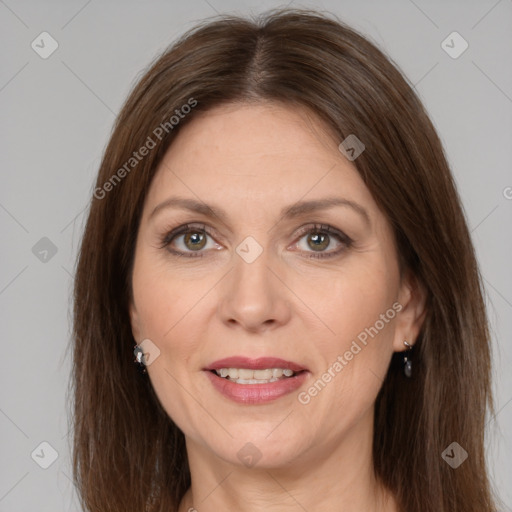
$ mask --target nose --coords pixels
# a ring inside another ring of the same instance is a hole
[[[280,274],[275,259],[270,257],[269,252],[265,249],[255,261],[249,263],[236,253],[233,255],[234,267],[222,282],[221,295],[218,309],[218,313],[223,323],[232,328],[238,328],[255,333],[263,332],[286,324],[291,319],[290,300],[290,291],[285,284],[285,280]]]

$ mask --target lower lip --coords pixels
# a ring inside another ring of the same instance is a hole
[[[227,379],[218,376],[215,372],[209,371],[205,371],[213,386],[224,396],[238,403],[251,404],[259,404],[269,402],[275,400],[296,390],[305,382],[308,372],[304,371],[292,377],[281,379],[272,383],[252,384],[238,384]]]

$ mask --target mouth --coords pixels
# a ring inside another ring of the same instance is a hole
[[[295,372],[293,370],[280,368],[270,368],[259,370],[255,370],[243,368],[222,368],[218,370],[210,370],[220,377],[239,384],[263,384],[275,382],[279,380],[284,380],[295,376],[306,370]]]
[[[307,370],[305,367],[297,363],[279,358],[268,357],[253,359],[237,356],[222,359],[214,362],[204,369],[216,373],[219,377],[243,384],[254,384],[272,382],[282,379],[290,378]]]
[[[278,358],[268,358],[252,359],[241,357],[232,357],[216,361],[204,369],[213,385],[221,394],[239,403],[249,403],[253,404],[267,402],[278,398],[293,391],[302,385],[307,377],[308,369],[299,364]]]

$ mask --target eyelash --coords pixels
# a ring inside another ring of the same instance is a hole
[[[353,240],[345,234],[329,225],[319,224],[315,224],[300,229],[298,242],[306,235],[311,233],[320,234],[326,234],[334,237],[345,246],[333,252],[325,253],[320,252],[311,254],[306,257],[318,259],[323,259],[335,257],[339,255],[352,245]],[[205,224],[185,224],[174,229],[164,235],[161,240],[160,249],[166,248],[170,253],[179,257],[190,257],[195,258],[200,257],[204,257],[204,251],[198,251],[194,255],[194,251],[186,252],[179,251],[168,248],[172,241],[179,236],[190,233],[203,233],[213,238],[213,235]]]

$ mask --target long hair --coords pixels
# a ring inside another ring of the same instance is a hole
[[[495,510],[484,458],[485,411],[492,411],[489,334],[479,272],[464,214],[439,138],[421,102],[396,65],[373,44],[337,19],[312,10],[274,10],[252,20],[229,15],[200,23],[155,59],[134,87],[119,114],[102,160],[77,261],[74,293],[73,358],[73,474],[85,511],[175,511],[191,482],[183,435],[161,406],[147,377],[139,375],[133,361],[134,342],[130,325],[131,274],[137,231],[146,194],[159,162],[180,129],[201,113],[221,104],[274,101],[293,107],[306,107],[339,142],[354,133],[367,147],[353,163],[392,227],[402,269],[410,269],[427,290],[427,315],[413,351],[414,375],[411,380],[402,376],[398,353],[394,355],[375,405],[373,456],[376,477],[394,494],[402,512],[489,512]],[[454,441],[469,454],[460,467],[452,468],[441,454]]]

